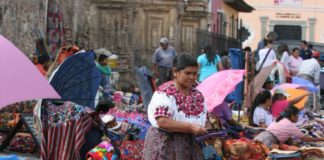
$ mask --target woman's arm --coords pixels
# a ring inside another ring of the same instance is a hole
[[[303,99],[304,97],[309,95],[309,93],[305,93],[307,94],[304,94],[293,99],[288,101],[289,105],[293,105],[297,103]]]
[[[190,133],[195,134],[193,135],[198,135],[207,133],[207,129],[198,125],[193,124],[184,122],[176,121],[166,117],[158,117],[157,120],[157,126],[158,124],[159,128],[164,129],[170,132]]]

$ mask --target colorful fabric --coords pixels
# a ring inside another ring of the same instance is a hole
[[[184,122],[192,123],[197,124],[203,126],[205,125],[207,109],[204,103],[204,98],[200,92],[196,88],[191,88],[189,92],[189,96],[183,95],[175,86],[173,81],[165,83],[159,87],[158,91],[154,93],[150,104],[148,110],[148,118],[152,126],[159,128],[156,121],[156,116],[166,116],[174,120]]]
[[[143,154],[143,159],[146,160],[174,160],[172,159],[181,160],[185,160],[189,159],[198,160],[204,159],[200,148],[197,142],[194,140],[192,135],[188,134],[179,134],[181,133],[171,134],[154,127],[151,127],[148,132],[145,139]]]
[[[284,111],[288,106],[289,105],[289,101],[285,100],[278,100],[272,104],[271,109],[271,113],[274,118],[276,118],[281,115],[279,114]]]
[[[304,136],[304,134],[297,128],[296,124],[290,121],[289,119],[285,118],[277,122],[273,122],[266,130],[274,134],[275,137],[282,143],[286,142],[288,139],[293,137],[296,138],[300,138]]]
[[[245,160],[249,159],[258,160],[262,160],[266,159],[268,153],[270,152],[268,148],[264,145],[260,143],[248,140],[249,139],[242,138],[240,139],[236,139],[226,140],[225,146],[226,158],[230,159],[231,160]]]
[[[222,104],[214,108],[215,109],[211,112],[214,113],[221,121],[222,125],[225,125],[227,121],[234,119],[232,117],[232,113],[227,103],[225,102],[222,103]]]
[[[18,152],[27,153],[31,153],[36,145],[33,140],[30,134],[20,133],[19,133],[15,135],[8,146],[7,147],[8,150]],[[0,137],[0,145],[4,141],[7,136],[6,134],[2,134],[1,132]]]
[[[123,142],[119,148],[121,155],[121,159],[126,160],[141,160],[143,159],[142,155],[143,155],[144,144],[144,140],[138,140],[136,141],[123,141]]]
[[[81,148],[85,141],[85,136],[87,132],[91,129],[92,125],[92,117],[84,113],[84,110],[78,110],[78,108],[70,102],[67,102],[60,106],[51,105],[50,104],[42,109],[42,127],[43,125],[42,139],[41,156],[43,160],[53,160],[51,159],[60,160],[64,160],[71,159],[78,160],[81,158],[79,152]]]
[[[209,64],[208,62],[207,55],[205,54],[203,54],[199,56],[197,60],[199,65],[200,65],[199,76],[198,81],[200,82],[202,81],[214,73],[218,72],[217,65],[221,60],[219,55],[217,54],[214,58],[213,63]]]
[[[118,155],[115,152],[115,150],[113,146],[109,142],[105,141],[103,141],[94,148],[88,152],[87,156],[87,160],[88,158],[92,158],[92,160],[116,160],[118,159]]]
[[[308,91],[307,90],[299,89],[291,89],[287,88],[289,89],[285,89],[290,96],[286,99],[289,100],[291,100],[295,98],[300,96],[301,95],[308,93]],[[310,96],[305,96],[304,98],[297,103],[293,105],[296,106],[299,110],[300,108],[300,110],[304,108],[307,101],[309,97]]]

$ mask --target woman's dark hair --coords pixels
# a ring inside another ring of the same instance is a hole
[[[295,48],[291,51],[294,52],[297,50],[299,51],[299,48]]]
[[[264,46],[267,46],[269,44],[273,44],[273,40],[270,40],[264,39]]]
[[[287,107],[283,113],[282,111],[280,115],[276,120],[276,122],[278,122],[284,118],[286,118],[290,119],[292,115],[297,115],[299,112],[298,108],[294,107],[296,106],[291,105]]]
[[[108,56],[104,54],[100,54],[98,58],[98,62],[101,62],[108,58]]]
[[[272,104],[276,102],[276,101],[282,99],[280,98],[284,96],[284,95],[280,93],[275,93],[272,98]]]
[[[251,52],[252,51],[250,47],[248,46],[246,47],[242,50],[249,52]]]
[[[115,106],[113,102],[109,100],[100,100],[95,109],[96,112],[99,113],[107,113],[111,108],[115,108],[113,107]]]
[[[288,52],[289,55],[289,51],[288,46],[286,43],[281,43],[278,47],[277,49],[279,54],[279,55],[283,55],[283,54],[285,51]]]
[[[185,69],[187,67],[198,67],[198,64],[196,59],[192,56],[188,54],[180,54],[176,56],[173,62],[173,67],[175,67],[176,71],[179,71]]]
[[[38,63],[41,64],[45,64],[45,63],[50,61],[50,57],[47,55],[42,55],[38,57]]]
[[[215,61],[214,60],[216,55],[212,50],[210,45],[206,45],[203,50],[204,50],[205,55],[206,53],[207,61],[208,59],[207,65],[211,65],[215,64]]]
[[[254,112],[257,106],[259,106],[259,105],[264,103],[269,99],[271,99],[271,95],[270,91],[264,90],[266,91],[263,91],[258,94],[257,95],[254,100],[249,112],[249,124],[252,126],[256,126],[258,125],[254,124],[253,120]]]

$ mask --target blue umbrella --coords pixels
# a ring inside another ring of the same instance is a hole
[[[58,92],[62,98],[62,100],[69,100],[76,103],[80,105],[89,107],[93,109],[95,108],[95,98],[101,81],[102,75],[97,68],[95,62],[94,51],[86,52],[76,54],[66,59],[61,65],[53,77],[50,83],[54,88]]]
[[[292,83],[294,84],[298,84],[304,86],[306,88],[307,88],[308,91],[313,92],[318,92],[319,90],[312,82],[299,77],[293,77],[292,79]]]

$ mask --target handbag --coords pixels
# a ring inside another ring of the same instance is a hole
[[[272,49],[273,48],[270,48],[267,53],[260,66],[258,70],[256,70],[255,75],[257,75],[261,70],[263,66],[265,61],[267,58],[269,54]]]

